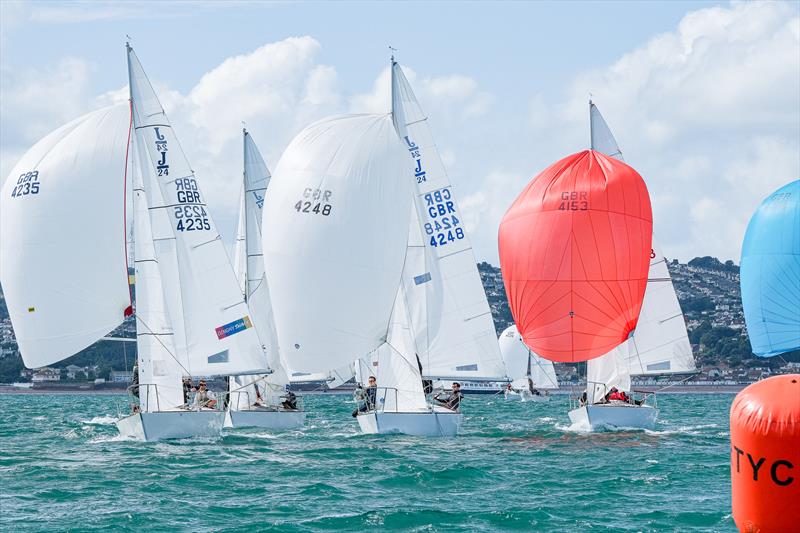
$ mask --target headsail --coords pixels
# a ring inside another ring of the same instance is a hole
[[[243,389],[252,384],[257,387],[263,400],[270,404],[275,404],[289,381],[280,354],[270,295],[264,272],[265,268],[262,250],[262,210],[267,189],[271,175],[250,133],[243,130],[243,159],[244,163],[242,196],[239,223],[234,251],[237,277],[250,310],[252,320],[260,339],[267,349],[269,364],[273,371],[269,376],[261,375],[238,376],[232,379],[230,385],[231,391]],[[236,398],[244,401],[248,396],[239,393]]]
[[[264,206],[263,225],[263,250],[280,343],[291,372],[321,372],[345,366],[374,350],[385,341],[392,307],[400,280],[409,226],[408,200],[412,194],[412,186],[403,174],[403,151],[388,114],[339,116],[324,119],[309,126],[299,133],[285,150],[274,172]]]
[[[476,264],[475,258],[457,202],[455,188],[449,179],[427,123],[427,117],[423,112],[399,64],[392,60],[392,108],[395,127],[406,148],[408,176],[415,184],[414,206],[417,220],[412,219],[403,283],[416,347],[426,377],[467,379],[500,378],[505,375],[492,316]]]
[[[0,201],[0,277],[19,348],[25,365],[32,368],[48,365],[64,359],[89,346],[119,325],[131,303],[128,285],[124,205],[126,150],[130,124],[129,105],[121,104],[87,114],[54,131],[31,148],[19,161],[4,184]]]
[[[416,411],[427,411],[427,402],[422,386],[422,378],[414,350],[414,338],[411,330],[401,288],[395,300],[386,343],[379,347],[374,358],[378,365],[374,367],[378,388],[377,400],[386,412],[399,411],[403,412]]]
[[[183,404],[182,375],[188,372],[178,359],[174,332],[166,306],[161,271],[154,246],[149,207],[142,174],[139,165],[134,162],[132,170],[134,220],[134,260],[136,279],[136,316],[138,369],[140,387],[138,391],[141,409],[146,412],[172,409]],[[138,160],[137,147],[133,143],[134,161]]]
[[[757,356],[768,357],[800,349],[800,180],[796,180],[777,190],[763,201],[749,222],[743,242],[740,273],[742,301],[747,328],[753,351]]]
[[[638,375],[690,372],[696,369],[683,315],[666,263],[654,236],[653,240],[647,286],[637,326],[632,337],[607,355],[620,358],[627,363],[629,374]],[[595,104],[590,101],[590,127],[592,148],[623,161],[621,151],[607,124]]]
[[[144,163],[143,169],[159,187],[147,187],[148,179],[144,180],[150,209],[158,211],[161,218],[169,221],[169,234],[163,236],[165,246],[171,246],[177,261],[169,265],[159,262],[167,296],[167,305],[176,334],[176,349],[192,375],[230,375],[269,372],[265,351],[256,333],[223,244],[206,204],[197,179],[184,154],[161,105],[132,49],[128,46],[128,63],[135,132]],[[155,253],[161,259],[158,246]]]

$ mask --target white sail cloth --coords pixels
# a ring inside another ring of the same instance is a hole
[[[183,368],[177,359],[170,317],[165,304],[163,283],[153,241],[149,207],[142,175],[138,165],[134,163],[131,167],[132,173],[134,217],[134,259],[136,282],[137,356],[138,363],[140,408],[145,412],[163,411],[178,407],[184,403],[182,383]],[[138,154],[134,144],[135,162]]]
[[[402,292],[399,288],[396,297],[388,332],[387,341],[377,350],[376,357],[377,363],[375,375],[378,387],[377,406],[387,412],[428,411],[427,401],[422,386],[422,377],[414,349],[414,338],[411,330]]]
[[[654,236],[647,285],[637,326],[631,337],[609,353],[587,363],[587,380],[605,384],[606,388],[616,387],[621,390],[630,390],[630,375],[647,375],[690,372],[696,368],[681,308],[664,258]],[[590,102],[590,127],[592,148],[623,161],[621,150],[596,105]],[[587,383],[587,392],[590,396],[599,394],[598,387]],[[612,358],[616,361],[605,361]]]
[[[470,243],[456,199],[455,189],[446,172],[428,126],[427,119],[399,65],[392,61],[392,108],[395,126],[406,150],[407,179],[413,180],[415,188],[414,204],[417,220],[412,222],[403,277],[403,282],[417,353],[423,365],[423,375],[433,378],[477,379],[504,378],[504,369],[491,313]]]
[[[291,372],[321,372],[350,365],[353,360],[373,351],[385,341],[391,312],[402,270],[409,225],[408,199],[412,196],[411,183],[405,178],[403,150],[388,114],[340,116],[325,119],[309,126],[297,135],[286,149],[273,175],[265,202],[263,220],[263,250],[280,344]]]
[[[144,181],[153,224],[153,235],[175,339],[175,349],[187,372],[193,375],[225,375],[248,374],[269,371],[265,351],[254,328],[224,246],[208,210],[197,179],[186,158],[163,110],[133,50],[128,47],[128,60],[133,118],[143,172],[151,178]]]
[[[499,338],[499,346],[505,365],[507,375],[512,381],[512,388],[527,388],[529,376],[534,387],[539,389],[558,388],[558,383],[553,363],[540,357],[526,346],[517,330],[515,324],[505,329]]]
[[[0,279],[24,364],[30,368],[49,365],[72,355],[95,342],[120,324],[130,303],[125,242],[125,198],[124,191],[127,141],[131,114],[128,105],[120,104],[87,114],[52,132],[31,148],[14,167],[3,187],[0,202]]]
[[[243,183],[239,222],[234,250],[234,264],[238,280],[248,305],[253,323],[260,339],[267,351],[269,365],[274,372],[268,375],[233,376],[229,387],[232,394],[232,409],[242,409],[256,401],[256,387],[261,400],[268,405],[277,405],[289,381],[284,365],[281,359],[269,290],[266,280],[262,249],[262,209],[271,175],[250,133],[243,131]]]

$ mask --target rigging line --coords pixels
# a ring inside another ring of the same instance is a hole
[[[190,376],[192,375],[190,371],[184,367],[180,361],[167,347],[160,339],[160,335],[154,332],[144,321],[137,313],[136,320],[140,322],[148,330],[164,349],[183,370]]]

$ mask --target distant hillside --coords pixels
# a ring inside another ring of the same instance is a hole
[[[733,368],[761,366],[779,366],[785,361],[800,361],[800,351],[769,359],[757,358],[752,354],[744,323],[739,286],[739,267],[731,261],[721,262],[716,258],[708,256],[691,259],[686,265],[672,259],[669,268],[678,297],[684,312],[690,339],[700,366],[712,365]],[[136,356],[135,343],[99,342],[53,367],[62,368],[72,364],[80,366],[99,366],[98,377],[104,377],[112,370],[131,369]],[[508,303],[500,269],[482,261],[478,266],[498,334],[514,322]],[[0,350],[0,383],[18,380],[23,366],[17,348],[1,288],[0,291]],[[135,321],[131,317],[114,332],[115,336],[135,337]]]

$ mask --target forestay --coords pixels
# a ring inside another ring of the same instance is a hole
[[[185,362],[186,370],[193,375],[231,375],[264,372],[269,370],[264,349],[255,330],[222,241],[211,217],[197,179],[190,167],[166,116],[133,50],[128,47],[128,60],[134,125],[144,165],[142,169],[159,187],[145,187],[150,208],[161,213],[152,216],[169,222],[169,233],[157,236],[154,222],[154,240],[170,248],[164,255],[174,255],[175,261],[162,261],[159,245],[156,250],[164,282],[168,308],[175,333],[177,356]]]
[[[456,199],[455,189],[446,172],[427,123],[427,119],[399,65],[392,60],[392,108],[395,126],[410,159],[410,171],[405,175],[415,184],[414,208],[418,220],[412,222],[403,281],[416,348],[426,377],[464,379],[503,378],[504,370],[491,313],[470,243]]]
[[[353,360],[371,352],[385,341],[392,307],[400,280],[409,227],[408,199],[412,197],[412,186],[402,172],[404,156],[402,147],[393,128],[390,115],[337,116],[325,119],[309,126],[297,135],[285,150],[274,172],[264,206],[263,225],[263,250],[278,332],[285,359],[292,372],[320,372],[351,365]]]
[[[130,119],[129,105],[121,104],[87,114],[54,131],[31,148],[15,166],[4,184],[0,201],[0,278],[21,355],[26,366],[32,368],[48,365],[64,359],[89,346],[119,325],[131,303],[128,285],[124,204],[126,150]]]

